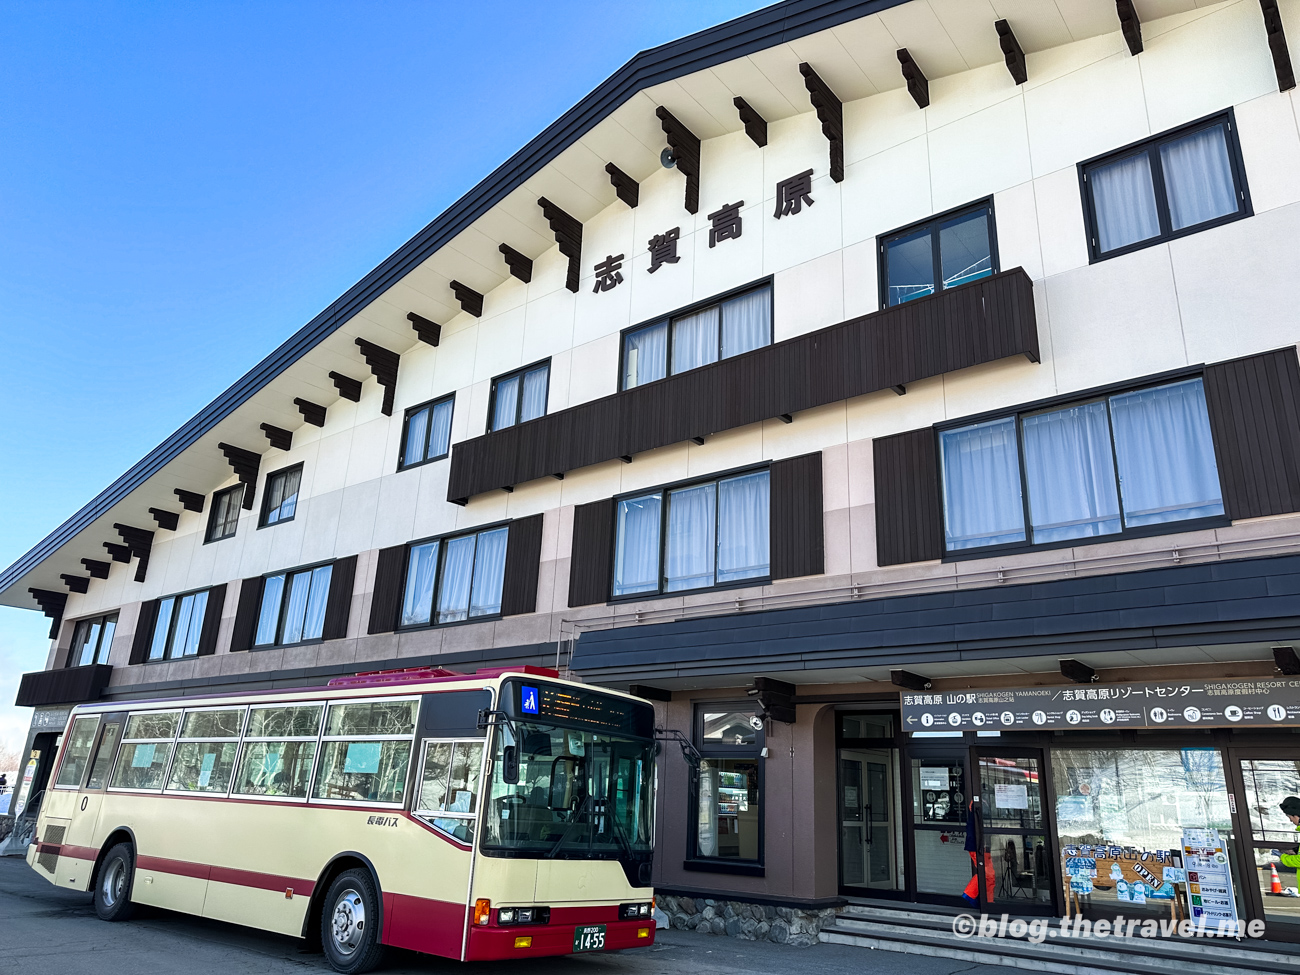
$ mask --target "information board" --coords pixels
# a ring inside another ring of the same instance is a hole
[[[1226,848],[1219,831],[1211,829],[1188,829],[1183,831],[1183,866],[1185,870],[1189,903],[1193,921],[1204,918],[1206,925],[1226,920],[1237,921],[1237,913],[1229,860]]]
[[[965,730],[1110,729],[1208,727],[1279,727],[1300,725],[1300,678],[1206,681],[1193,680],[1146,683],[1104,683],[1005,689],[976,689],[945,692],[902,692],[902,723],[909,732]]]

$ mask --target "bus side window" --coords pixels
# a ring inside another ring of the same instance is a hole
[[[131,714],[127,721],[120,756],[110,782],[110,788],[150,791],[161,791],[163,784],[163,777],[170,760],[181,711],[164,712],[147,712]]]
[[[55,784],[59,788],[79,788],[82,783],[99,723],[99,715],[93,715],[75,718],[71,732],[64,745],[62,761]]]
[[[483,748],[483,742],[426,741],[422,767],[420,791],[416,803],[416,813],[439,829],[464,842],[469,842],[473,832],[473,824],[477,811]]]
[[[117,751],[122,729],[122,718],[115,720],[111,717],[106,720],[94,758],[90,776],[86,788],[93,790],[99,790],[105,788]]]

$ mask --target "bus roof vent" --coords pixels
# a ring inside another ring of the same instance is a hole
[[[334,678],[328,682],[328,687],[371,686],[386,684],[409,683],[466,676],[462,672],[440,667],[413,667],[409,668],[363,672],[350,676]]]
[[[559,678],[559,672],[555,669],[530,665],[518,665],[514,666],[507,666],[484,668],[480,668],[475,671],[475,676],[493,677],[508,673],[516,673],[554,678]]]

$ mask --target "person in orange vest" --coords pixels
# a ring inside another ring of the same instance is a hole
[[[969,853],[972,865],[972,876],[961,896],[963,900],[972,905],[978,905],[979,880],[978,876],[980,856],[976,834],[976,816],[972,799],[968,804],[968,811],[965,846],[965,850]],[[984,856],[984,866],[986,890],[991,899],[995,885],[995,879],[992,860]]]

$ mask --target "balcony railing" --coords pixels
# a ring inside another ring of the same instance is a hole
[[[1039,346],[1031,280],[1022,268],[1015,269],[861,317],[456,444],[452,453],[447,500],[463,504],[472,496],[623,457],[885,389],[903,391],[908,383],[1018,354],[1038,362]]]
[[[94,664],[84,666],[29,673],[22,676],[15,705],[19,707],[35,707],[60,704],[76,704],[98,700],[108,683],[113,667],[106,664]]]

